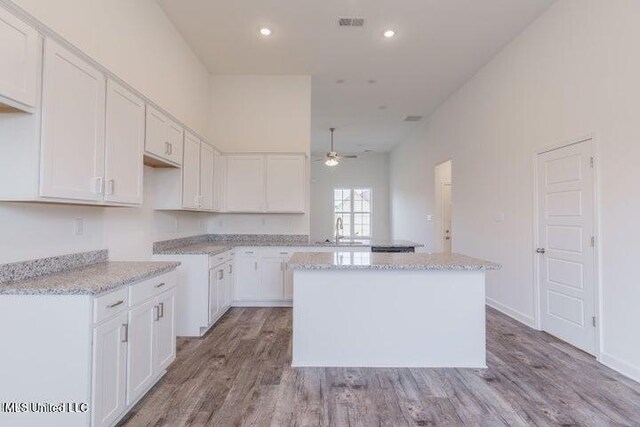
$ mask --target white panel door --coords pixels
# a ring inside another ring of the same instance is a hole
[[[158,307],[157,321],[155,322],[154,355],[154,364],[156,375],[163,371],[175,360],[176,354],[176,339],[175,316],[176,294],[176,287],[163,293],[156,298],[156,303]]]
[[[159,111],[151,106],[147,106],[146,111],[146,126],[145,151],[159,157],[169,159],[169,143],[167,138],[168,118]]]
[[[284,300],[284,259],[281,257],[262,257],[260,261],[260,281],[258,295],[258,299],[263,301],[276,300]]]
[[[183,152],[184,130],[181,126],[174,122],[168,119],[167,135],[167,139],[169,147],[168,159],[174,163],[180,165],[182,164],[183,156]]]
[[[226,210],[229,212],[264,212],[265,208],[264,165],[264,156],[258,155],[230,155],[226,157]]]
[[[212,323],[217,317],[221,306],[219,293],[218,290],[218,282],[219,270],[216,268],[210,269],[209,274],[209,323]]]
[[[540,154],[537,161],[538,177],[538,191],[540,256],[539,269],[541,318],[542,329],[591,354],[595,354],[595,328],[592,320],[595,315],[595,297],[594,248],[591,243],[594,232],[594,176],[591,161],[593,150],[593,142],[590,140]]]
[[[105,77],[96,69],[48,38],[45,45],[43,82],[42,117],[41,171],[40,194],[45,197],[62,198],[86,201],[101,201],[103,197],[105,114]]]
[[[442,221],[442,235],[444,252],[451,253],[452,249],[452,209],[452,183],[442,183],[441,190]]]
[[[182,170],[183,178],[183,193],[182,206],[185,208],[198,209],[200,205],[199,193],[200,171],[200,140],[187,132],[184,139],[184,154]]]
[[[200,160],[200,194],[201,210],[214,210],[214,149],[205,143],[201,143]]]
[[[234,261],[234,297],[236,301],[248,301],[257,300],[258,296],[258,288],[260,280],[260,276],[258,267],[259,265],[258,256],[239,255]]]
[[[143,195],[143,158],[145,131],[145,105],[143,100],[110,79],[107,83],[106,111],[105,160],[105,200],[120,203],[141,204]]]
[[[39,48],[39,35],[37,31],[12,15],[7,10],[0,8],[0,98],[4,97],[10,100],[32,108],[36,106],[36,96]],[[15,108],[19,106],[12,104]]]
[[[292,212],[296,213],[305,211],[305,201],[306,177],[305,168],[306,160],[304,155],[268,155],[266,159],[266,208],[268,212]]]
[[[126,405],[126,373],[127,351],[127,314],[123,313],[113,319],[95,328],[93,335],[92,415],[93,419],[92,425],[98,427],[111,425],[122,413]]]
[[[158,319],[158,308],[155,304],[155,300],[151,300],[129,311],[129,342],[127,370],[127,404],[131,404],[144,392],[151,383],[154,377],[155,372],[154,367],[154,335],[155,323]]]

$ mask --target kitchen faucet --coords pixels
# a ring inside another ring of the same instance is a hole
[[[343,230],[343,221],[341,217],[338,217],[336,221],[335,228],[335,242],[338,243],[340,242],[338,241],[344,237],[341,235],[340,234],[340,230]]]

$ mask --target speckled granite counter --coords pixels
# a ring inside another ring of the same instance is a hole
[[[381,247],[422,247],[423,245],[407,241],[359,240],[343,240],[338,244],[331,242],[310,242],[307,236],[265,235],[225,235],[226,239],[217,239],[208,240],[206,235],[171,241],[158,242],[154,243],[154,254],[171,255],[214,255],[236,247],[335,247],[354,248],[361,247],[365,248],[374,246]]]
[[[403,253],[333,252],[324,253],[312,252],[304,253],[300,252],[293,255],[288,264],[293,270],[496,270],[502,268],[499,264],[459,254],[431,253]]]
[[[156,276],[170,271],[179,266],[180,262],[103,262],[52,274],[4,283],[0,283],[0,295],[12,294],[31,295],[97,295],[137,281]]]

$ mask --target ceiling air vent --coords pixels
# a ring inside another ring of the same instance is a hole
[[[354,18],[342,17],[344,18],[339,18],[338,23],[339,27],[363,27],[364,25],[364,18]]]
[[[406,116],[404,120],[406,122],[416,122],[422,120],[423,116],[413,116],[409,115],[411,116]]]

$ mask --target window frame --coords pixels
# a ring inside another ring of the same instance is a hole
[[[335,229],[336,215],[348,215],[350,220],[349,229],[350,236],[344,235],[344,238],[356,240],[360,239],[365,240],[372,240],[374,232],[373,225],[373,189],[369,186],[351,186],[349,187],[334,187],[331,194],[332,204],[331,216],[333,220],[333,229],[332,234],[335,238]],[[367,190],[370,196],[369,201],[369,211],[354,211],[354,193],[355,190]],[[365,236],[354,234],[355,230],[355,214],[369,214],[369,235]],[[347,190],[349,191],[350,205],[350,211],[335,211],[335,205],[336,201],[335,197],[335,193],[338,189],[342,191]]]

